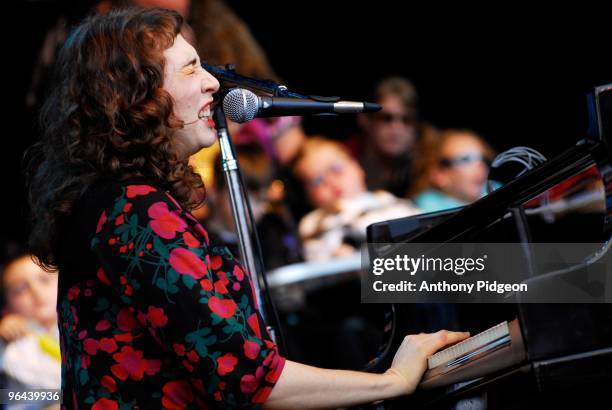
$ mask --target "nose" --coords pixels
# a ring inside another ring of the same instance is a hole
[[[208,93],[213,94],[219,90],[220,84],[218,80],[207,71],[203,68],[202,70],[204,74],[202,77],[202,93]]]

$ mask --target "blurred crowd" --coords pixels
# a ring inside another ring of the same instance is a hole
[[[400,77],[381,78],[367,98],[383,107],[378,113],[358,115],[356,119],[359,132],[347,139],[331,135],[306,135],[299,117],[256,119],[245,124],[230,123],[230,129],[262,243],[264,261],[267,271],[298,262],[324,261],[356,254],[365,239],[366,227],[371,223],[462,206],[477,200],[487,193],[488,162],[492,159],[493,150],[481,136],[468,129],[440,129],[422,119],[416,87],[407,79]],[[0,325],[0,374],[3,386],[23,386],[59,389],[59,368],[60,360],[55,310],[57,274],[42,271],[26,253],[5,251],[0,280],[3,301]],[[175,9],[185,17],[184,37],[196,48],[203,61],[216,65],[234,64],[238,73],[255,78],[280,80],[247,25],[221,0],[102,0],[88,12],[106,13],[112,7],[132,5]],[[216,145],[193,156],[191,162],[206,184],[207,205],[193,212],[210,232],[237,252],[237,242],[228,194]],[[48,32],[42,45],[26,101],[34,109],[41,103],[50,80],[55,54],[66,38],[75,16],[62,16]],[[345,316],[344,323],[366,339],[368,328]],[[288,324],[307,323],[309,314],[302,312],[301,318],[292,312],[284,317]],[[324,327],[318,318],[318,330]],[[358,289],[354,302],[358,303]]]

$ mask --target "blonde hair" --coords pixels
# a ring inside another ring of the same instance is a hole
[[[342,143],[319,136],[307,138],[300,148],[291,164],[291,169],[294,176],[301,180],[301,175],[299,171],[299,165],[305,158],[311,155],[315,155],[322,149],[329,148],[336,151],[351,160],[355,160],[348,150]]]

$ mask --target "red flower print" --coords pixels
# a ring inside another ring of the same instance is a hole
[[[114,339],[120,342],[127,343],[131,342],[133,339],[131,333],[122,333],[120,334],[116,334],[114,335]]]
[[[216,273],[218,278],[224,285],[228,285],[230,283],[225,272],[223,271],[217,271]]]
[[[236,282],[232,285],[233,290],[235,291],[239,291],[240,289],[240,283]]]
[[[145,373],[149,375],[153,375],[159,372],[160,368],[160,361],[156,359],[152,360],[143,359],[143,351],[134,350],[131,346],[123,346],[120,352],[113,354],[113,359],[118,363],[111,366],[111,370],[114,375],[121,380],[126,380],[128,377],[132,380],[137,381],[142,379]]]
[[[206,291],[211,291],[213,288],[213,286],[210,280],[208,279],[202,279],[200,282],[201,287]]]
[[[82,355],[81,358],[81,366],[83,369],[87,369],[91,363],[91,359],[90,356],[86,355]]]
[[[80,288],[77,286],[73,286],[68,290],[67,297],[69,301],[71,301],[75,299],[79,296],[80,292]]]
[[[120,310],[117,316],[117,325],[119,329],[125,332],[129,332],[136,328],[138,324],[136,319],[132,313],[126,308]]]
[[[200,246],[200,242],[189,232],[184,232],[183,235],[183,239],[186,245],[191,248],[195,248]]]
[[[126,194],[127,198],[133,198],[137,196],[143,196],[156,191],[156,189],[151,186],[147,185],[128,185],[127,188]]]
[[[247,318],[247,322],[252,331],[253,331],[258,339],[261,339],[262,337],[257,315],[258,314],[254,313]]]
[[[255,342],[246,340],[243,345],[244,352],[246,357],[250,359],[255,359],[259,353],[260,349],[260,345]]]
[[[94,410],[117,410],[118,408],[118,404],[116,401],[101,397],[93,405],[91,409]]]
[[[99,281],[106,285],[111,285],[111,282],[103,268],[99,268],[96,274],[97,277]]]
[[[276,383],[279,378],[285,363],[285,359],[281,356],[275,351],[273,351],[274,358],[273,358],[271,366],[272,370],[268,372],[265,378],[268,382],[272,383]]]
[[[106,222],[107,220],[107,216],[105,210],[101,215],[98,221],[96,230],[96,234],[98,234],[101,230],[103,226]]]
[[[144,312],[140,311],[139,310],[136,316],[136,317],[139,323],[146,324],[146,315]]]
[[[195,253],[183,248],[175,248],[170,253],[169,262],[173,269],[179,273],[188,275],[196,279],[200,279],[206,274],[207,270],[206,264]]]
[[[244,278],[244,274],[243,270],[239,265],[235,265],[233,271],[234,276],[239,280],[237,281],[242,281]]]
[[[94,355],[96,354],[99,347],[99,342],[96,340],[91,338],[87,338],[83,343],[83,347],[86,352],[90,355]]]
[[[194,369],[192,364],[187,360],[186,359],[181,361],[183,365],[190,373],[193,372]]]
[[[220,376],[224,376],[227,374],[233,372],[234,368],[238,361],[237,358],[230,353],[227,353],[217,358],[217,372]]]
[[[121,225],[125,223],[125,218],[124,214],[120,214],[115,220],[115,225],[117,226]]]
[[[106,375],[102,377],[101,381],[101,385],[107,389],[110,393],[114,393],[116,391],[117,387],[116,382],[111,376],[107,375]]]
[[[240,386],[241,392],[246,393],[253,393],[257,388],[259,383],[258,382],[254,375],[247,374],[242,377],[240,381]]]
[[[186,356],[192,362],[196,363],[199,361],[199,357],[196,351],[194,350],[192,350],[188,352]]]
[[[173,344],[173,349],[175,353],[179,356],[184,356],[186,350],[184,345],[176,343]]]
[[[191,387],[189,383],[183,380],[176,381],[172,381],[165,384],[162,389],[163,393],[162,404],[165,409],[174,410],[185,409],[194,399],[194,395]]]
[[[152,219],[149,223],[152,229],[156,234],[165,239],[173,239],[176,235],[177,232],[183,232],[187,227],[186,223],[176,211],[170,211],[166,202],[156,202],[148,208],[148,216]]]
[[[112,338],[102,338],[99,343],[99,349],[107,353],[112,353],[118,349],[118,347],[114,339]]]
[[[191,379],[191,383],[194,389],[202,394],[206,393],[205,392],[204,385],[201,379]]]
[[[210,262],[212,270],[218,270],[222,265],[222,260],[221,256],[217,255],[216,255],[211,258],[211,262]]]
[[[167,324],[168,318],[164,313],[163,308],[158,308],[153,306],[149,306],[147,316],[148,321],[150,322],[153,327],[161,327]]]
[[[257,391],[257,392],[250,401],[253,403],[259,404],[260,403],[264,403],[270,394],[273,388],[269,387],[264,387]]]
[[[98,322],[95,327],[95,330],[101,332],[109,329],[111,325],[110,322],[104,319]]]
[[[223,294],[227,294],[228,292],[228,291],[225,284],[221,281],[217,281],[214,286],[217,293]]]
[[[128,213],[131,209],[133,205],[132,203],[126,203],[123,210],[124,213]]]
[[[211,311],[216,314],[222,318],[229,318],[233,316],[237,307],[236,303],[230,299],[221,299],[213,295],[208,301],[208,305]]]

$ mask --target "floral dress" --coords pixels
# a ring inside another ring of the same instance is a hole
[[[257,408],[266,400],[279,377],[285,362],[270,337],[257,307],[250,277],[225,247],[211,243],[205,229],[159,185],[146,180],[98,184],[82,199],[62,241],[58,309],[62,365],[62,408],[112,409]]]

